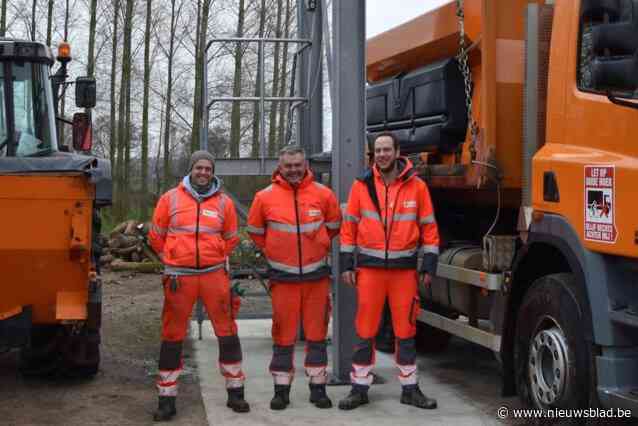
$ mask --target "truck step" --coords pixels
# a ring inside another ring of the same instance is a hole
[[[418,317],[418,320],[431,326],[437,328],[464,339],[497,352],[500,352],[501,342],[501,335],[495,334],[470,325],[463,319],[454,320],[438,314],[429,311],[421,310]]]
[[[603,398],[607,403],[610,406],[627,410],[631,410],[632,414],[632,417],[638,417],[638,388],[627,388],[613,389],[603,388],[601,390]]]
[[[477,270],[460,267],[439,262],[437,268],[436,274],[438,277],[452,280],[472,285],[491,291],[502,291],[505,281],[505,274],[501,273],[490,273]]]
[[[624,309],[614,310],[610,311],[610,317],[612,321],[618,323],[626,325],[632,327],[638,328],[638,314],[628,308]]]

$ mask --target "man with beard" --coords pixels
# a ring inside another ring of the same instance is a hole
[[[248,233],[255,243],[264,253],[269,265],[269,274],[273,313],[272,337],[274,342],[272,359],[269,368],[274,380],[274,395],[269,406],[274,410],[283,410],[288,406],[290,389],[294,374],[293,358],[295,342],[300,319],[303,325],[306,341],[305,373],[309,376],[310,402],[319,408],[330,408],[333,404],[326,394],[327,366],[326,336],[330,310],[330,268],[327,261],[331,239],[339,233],[341,215],[335,195],[330,189],[314,181],[312,172],[308,169],[303,148],[289,146],[280,152],[278,169],[274,172],[271,185],[257,193],[251,206],[248,221]]]
[[[371,146],[373,166],[354,182],[348,201],[341,233],[341,268],[343,282],[356,287],[358,303],[355,324],[358,341],[354,349],[351,377],[352,388],[348,396],[339,402],[339,409],[350,410],[368,403],[368,390],[373,380],[372,372],[375,351],[374,342],[386,298],[389,302],[396,341],[395,360],[399,370],[399,380],[402,386],[401,403],[427,409],[437,408],[436,400],[426,397],[419,388],[415,346],[416,320],[420,308],[417,287],[417,259],[419,248],[423,250],[423,257],[418,279],[424,285],[429,285],[438,261],[439,243],[438,231],[427,186],[416,174],[412,164],[407,158],[400,156],[398,140],[390,132],[377,135]],[[357,252],[356,271],[354,258]]]
[[[202,299],[218,340],[220,373],[225,377],[228,396],[227,406],[236,412],[249,412],[249,406],[244,397],[244,374],[241,367],[242,352],[233,315],[232,300],[228,273],[225,269],[226,261],[239,241],[237,233],[237,216],[232,200],[220,190],[221,182],[214,174],[214,158],[208,151],[195,151],[190,158],[189,171],[180,184],[163,195],[156,206],[149,235],[152,247],[159,255],[164,265],[163,285],[165,298],[162,316],[162,338],[157,386],[159,394],[158,408],[154,415],[154,421],[168,421],[176,414],[175,401],[177,393],[177,380],[182,370],[182,346],[192,308],[198,297]]]

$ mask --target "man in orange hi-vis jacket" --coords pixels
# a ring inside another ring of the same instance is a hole
[[[273,376],[275,393],[269,407],[274,410],[284,410],[289,403],[289,393],[294,374],[293,355],[298,326],[301,318],[307,342],[306,349],[305,370],[310,382],[310,402],[320,408],[330,408],[333,404],[326,394],[327,366],[326,336],[330,310],[330,268],[327,262],[331,239],[339,233],[341,216],[336,197],[330,189],[314,181],[312,172],[308,169],[303,149],[291,146],[283,149],[280,154],[278,170],[273,174],[271,185],[257,193],[251,206],[248,221],[248,233],[255,243],[264,253],[269,265],[269,274],[273,311],[272,335],[274,343],[273,354],[269,369]]]
[[[170,420],[176,413],[175,400],[177,393],[177,380],[182,370],[182,345],[191,312],[195,301],[201,296],[219,343],[219,368],[226,381],[228,396],[227,406],[237,412],[249,412],[249,406],[244,397],[244,376],[241,365],[242,353],[232,309],[233,302],[228,273],[225,269],[226,260],[238,243],[236,210],[230,198],[220,191],[220,181],[214,174],[214,157],[206,151],[197,151],[192,154],[188,173],[177,187],[170,190],[161,197],[155,209],[149,236],[152,247],[159,255],[164,265],[163,285],[165,298],[162,316],[162,340],[159,363],[159,377],[157,383],[159,394],[158,408],[154,415],[156,421]]]
[[[358,304],[355,322],[356,331],[359,341],[355,344],[351,374],[352,389],[347,397],[339,402],[339,409],[350,410],[368,403],[368,391],[373,379],[371,372],[374,364],[374,339],[378,329],[386,298],[389,302],[396,341],[395,360],[399,370],[399,380],[402,386],[401,403],[428,409],[436,408],[436,401],[423,395],[418,385],[415,342],[416,318],[420,309],[417,288],[417,277],[425,285],[429,285],[438,261],[439,243],[438,231],[427,186],[416,174],[410,161],[399,155],[398,141],[390,132],[376,137],[371,147],[374,157],[372,168],[353,183],[347,205],[341,230],[341,268],[343,282],[356,287]],[[419,248],[424,252],[419,278],[416,271]]]

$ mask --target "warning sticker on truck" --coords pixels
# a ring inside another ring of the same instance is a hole
[[[615,224],[615,202],[614,198],[615,170],[614,165],[603,165],[599,166],[585,166],[584,172],[585,194],[585,211],[584,236],[585,240],[606,243],[615,243],[617,238],[617,232]]]

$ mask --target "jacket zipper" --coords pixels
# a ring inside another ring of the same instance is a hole
[[[196,246],[196,269],[200,269],[199,248],[199,233],[200,211],[200,203],[201,202],[197,201],[197,211],[196,230],[195,234],[196,242],[195,240]]]
[[[385,219],[383,223],[384,228],[385,250],[385,268],[388,269],[388,260],[389,252],[388,254],[389,246],[388,223],[388,186],[384,180],[385,194]]]
[[[298,245],[299,267],[299,272],[300,278],[303,274],[302,263],[302,252],[301,241],[300,222],[298,206],[297,199],[297,188],[293,188],[294,200],[295,213],[296,219],[297,235]]]
[[[401,188],[401,184],[397,190],[397,192],[392,210],[392,221],[388,228],[388,220],[389,222],[388,213],[388,190],[389,186],[385,184],[384,180],[385,192],[385,220],[383,223],[384,227],[385,245],[385,266],[386,270],[389,266],[388,264],[389,260],[389,242],[392,226],[394,223],[393,217],[395,212],[399,197]]]

